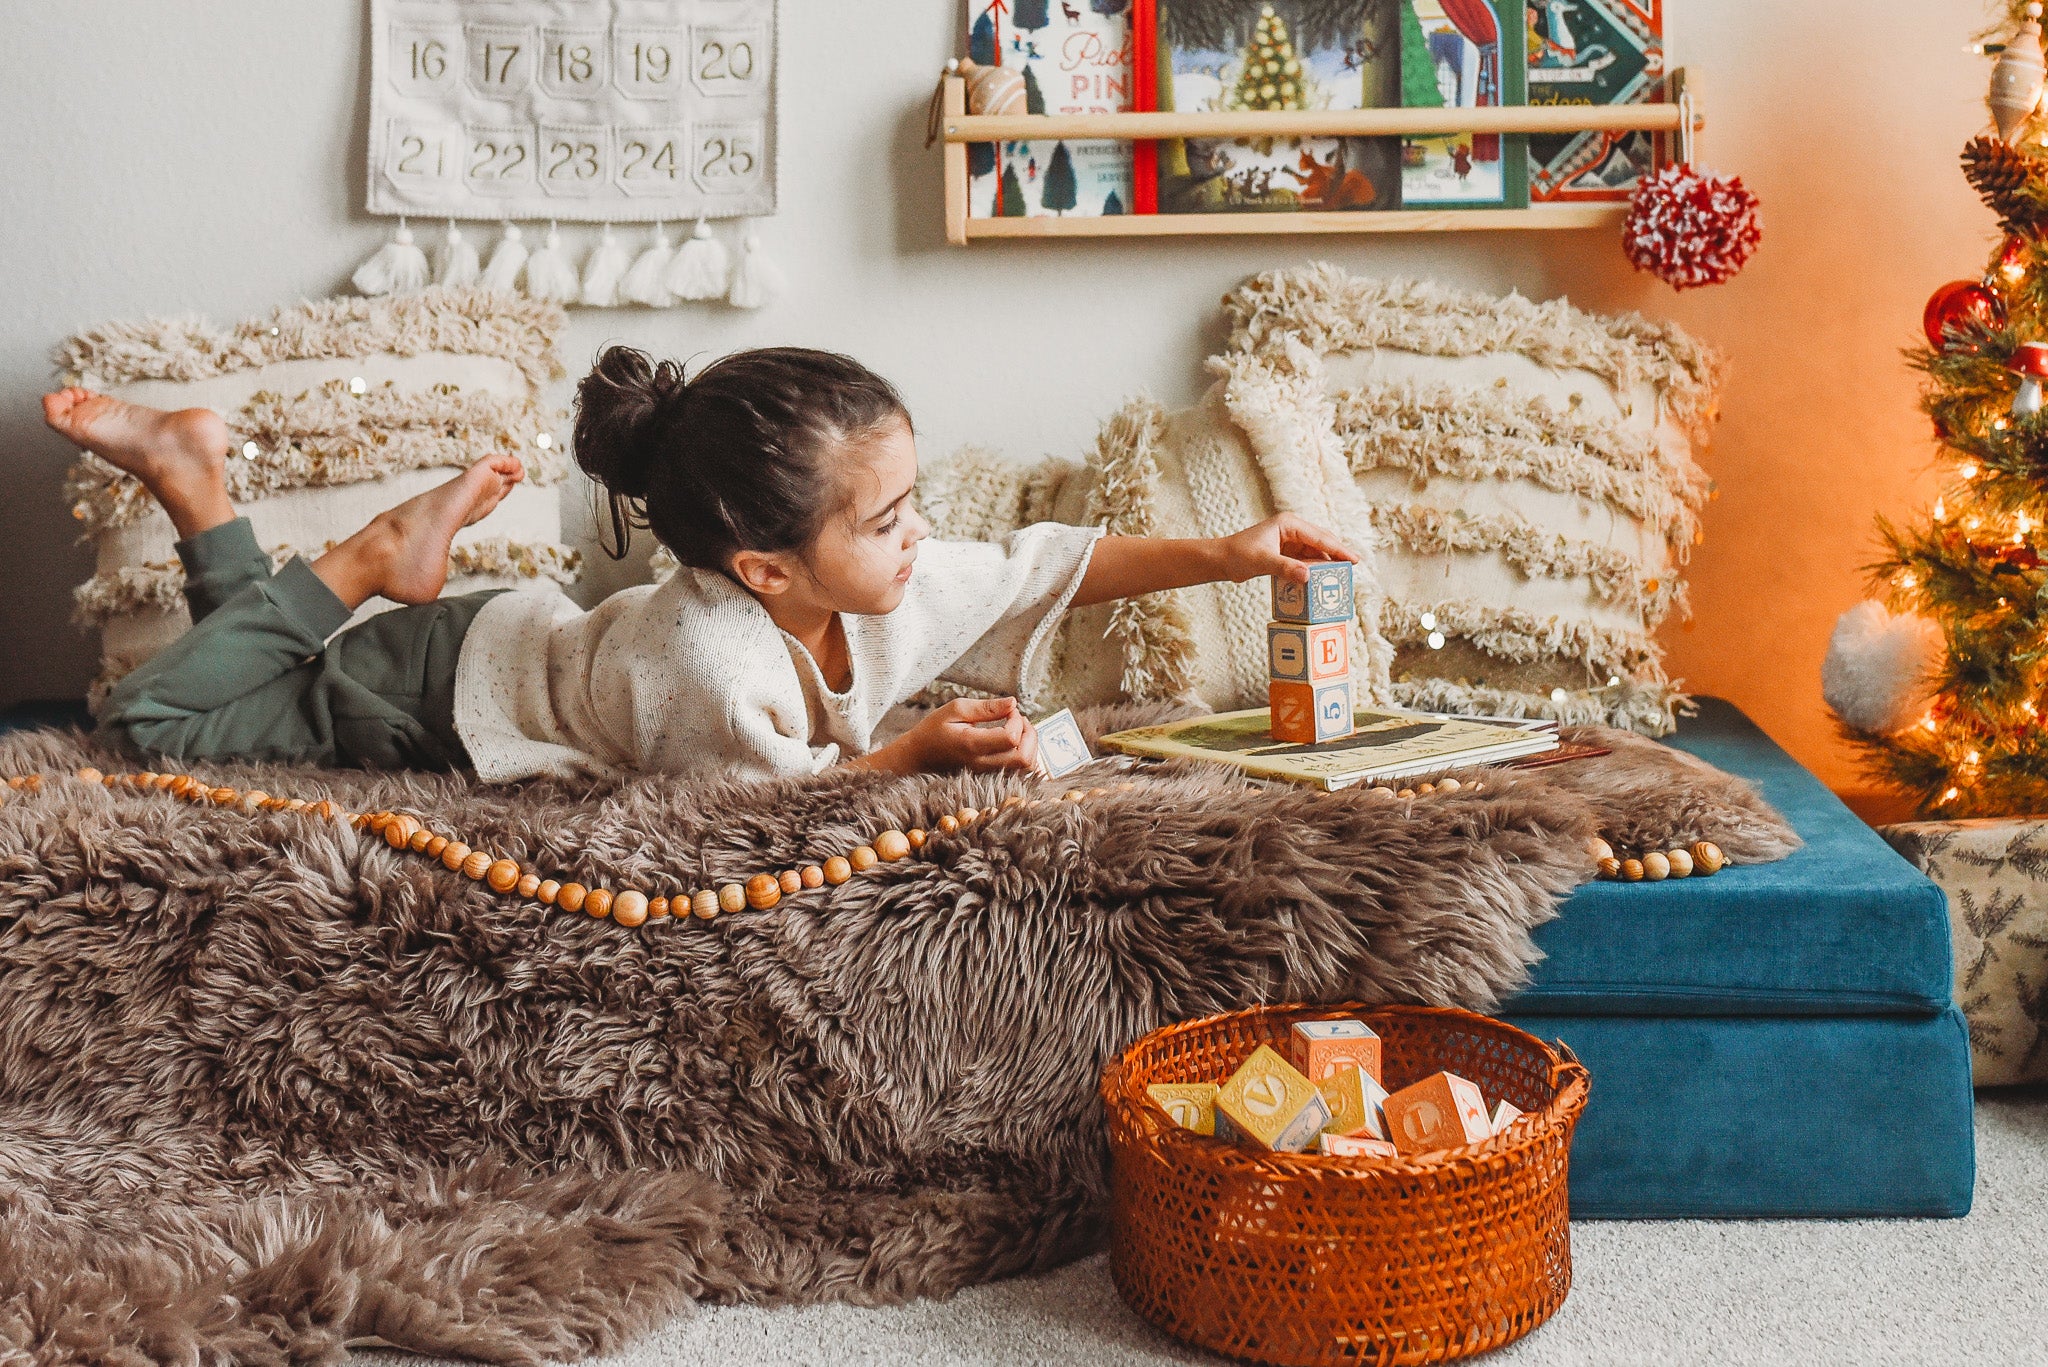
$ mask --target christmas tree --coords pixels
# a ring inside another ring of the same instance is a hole
[[[1974,137],[1962,151],[1963,174],[1997,215],[2002,236],[1981,279],[1944,285],[1930,301],[1923,321],[1929,344],[1907,354],[1928,379],[1920,402],[1942,447],[1942,484],[1925,523],[1909,528],[1879,522],[1887,554],[1872,571],[1884,609],[1867,604],[1845,616],[1830,650],[1826,696],[1874,772],[1912,794],[1923,814],[1945,818],[2048,811],[2048,532],[2048,413],[2042,412],[2042,379],[2048,369],[2048,153],[2031,113],[2041,91],[2040,28],[2028,17],[2001,57],[1991,91],[2001,135]]]
[[[1287,26],[1270,4],[1262,7],[1251,38],[1242,52],[1238,80],[1225,105],[1227,109],[1266,111],[1306,109],[1305,95],[1306,87]]]
[[[1005,164],[998,188],[998,217],[1019,217],[1028,216],[1028,206],[1017,170],[1017,163],[1013,159]]]
[[[1056,144],[1041,190],[1041,206],[1058,214],[1075,207],[1077,203],[1077,180],[1070,153],[1062,140]]]

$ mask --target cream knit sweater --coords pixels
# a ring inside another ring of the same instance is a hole
[[[456,667],[454,720],[481,780],[508,781],[543,775],[617,777],[632,771],[759,777],[815,774],[840,758],[866,753],[884,713],[939,679],[1027,699],[1046,672],[1046,647],[1080,583],[1101,530],[1043,522],[991,543],[924,542],[902,603],[886,616],[842,616],[853,665],[851,688],[841,695],[827,689],[807,649],[776,626],[758,600],[720,573],[683,568],[664,583],[623,590],[586,612],[557,590],[507,593],[484,605],[465,636]]]

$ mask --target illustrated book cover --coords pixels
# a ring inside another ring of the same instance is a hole
[[[1501,762],[1554,750],[1559,746],[1556,725],[1548,721],[1495,718],[1468,718],[1395,709],[1355,709],[1353,735],[1312,745],[1275,741],[1266,708],[1209,715],[1102,736],[1097,747],[1139,757],[1203,759],[1230,764],[1255,777],[1288,781],[1330,790],[1461,766]]]
[[[1132,0],[967,0],[968,58],[979,64],[1020,69],[1024,77],[1027,114],[1101,114],[1133,109]],[[968,144],[970,217],[1102,216],[1131,212],[1133,144],[1114,140],[1027,140]]]
[[[1532,105],[1605,105],[1649,102],[1660,98],[1664,75],[1663,0],[1529,0],[1528,99]],[[1529,138],[1530,198],[1537,202],[1628,201],[1640,179],[1654,167],[1655,139],[1649,131],[1627,130],[1535,136]]]
[[[1526,26],[1524,0],[1399,0],[1401,105],[1408,108],[1479,108],[1523,105],[1527,99]],[[1402,148],[1402,205],[1407,208],[1525,208],[1530,201],[1527,137],[1486,132],[1409,138]]]

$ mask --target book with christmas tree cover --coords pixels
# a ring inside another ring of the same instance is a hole
[[[1268,708],[1221,713],[1106,735],[1099,739],[1097,748],[1157,759],[1194,758],[1230,764],[1257,778],[1284,780],[1328,790],[1465,766],[1497,763],[1555,750],[1559,746],[1556,724],[1547,720],[1453,716],[1396,709],[1357,708],[1352,736],[1311,745],[1277,741],[1271,734]]]
[[[1525,0],[1392,0],[1398,9],[1401,106],[1408,108],[1521,106],[1527,99],[1527,50]],[[1463,133],[1405,139],[1402,151],[1402,205],[1408,208],[1524,208],[1530,203],[1527,136],[1490,133]]]
[[[1408,0],[1134,0],[1138,98],[1140,109],[1191,111],[1269,111],[1379,108],[1399,104],[1401,75],[1398,6]],[[1326,137],[1161,140],[1136,144],[1138,213],[1391,210],[1402,204],[1401,142],[1398,138]]]
[[[1663,0],[1529,0],[1528,98],[1531,105],[1605,105],[1648,102],[1660,98],[1664,75]],[[1641,129],[1530,136],[1530,199],[1537,202],[1628,201],[1640,179],[1654,168],[1654,135]]]
[[[1098,114],[1124,112],[1134,108],[1130,0],[967,0],[968,57],[976,63],[1022,70],[1027,109],[1030,114]],[[1100,216],[1130,212],[1132,200],[1132,143],[1113,140],[1024,140],[968,145],[969,213],[972,217]]]

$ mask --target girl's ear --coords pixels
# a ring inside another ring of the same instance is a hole
[[[734,554],[731,567],[733,575],[745,587],[758,594],[777,595],[787,591],[793,582],[793,576],[782,555],[742,549]]]

